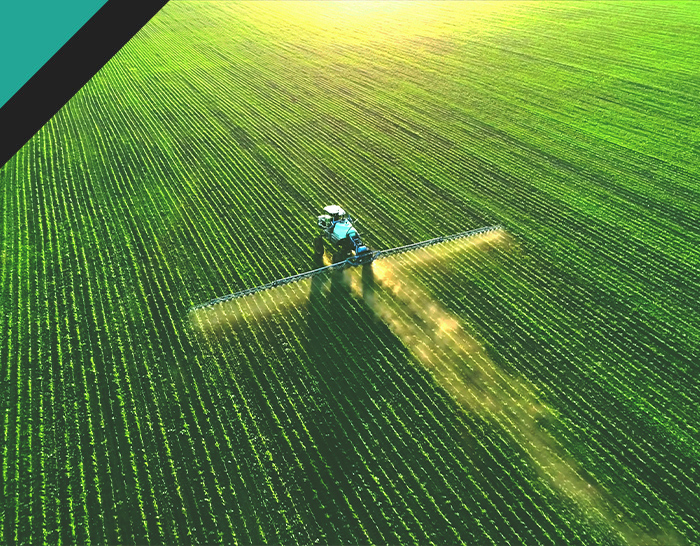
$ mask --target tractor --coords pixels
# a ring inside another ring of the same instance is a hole
[[[325,214],[318,216],[317,225],[321,231],[315,242],[314,249],[317,256],[323,255],[324,251],[323,239],[326,239],[337,252],[336,261],[348,260],[351,265],[359,265],[373,261],[373,253],[362,241],[360,236],[353,224],[353,220],[339,205],[330,205],[323,208]]]

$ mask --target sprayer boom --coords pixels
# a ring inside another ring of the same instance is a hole
[[[465,238],[501,229],[501,225],[494,225],[471,230],[447,236],[443,236],[420,242],[385,250],[371,251],[354,255],[341,262],[284,278],[256,287],[247,289],[231,294],[219,297],[210,301],[190,307],[190,312],[214,306],[221,303],[306,279],[334,270],[340,270],[350,267],[368,264],[376,260],[393,255],[407,252],[453,240]]]

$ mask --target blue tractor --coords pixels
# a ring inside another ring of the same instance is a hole
[[[340,253],[340,259],[346,259],[353,265],[358,265],[372,261],[373,253],[362,241],[359,234],[353,224],[352,218],[338,205],[330,205],[323,208],[326,214],[318,216],[317,224],[321,230],[321,236],[330,242]],[[318,238],[314,249],[318,255],[324,253],[322,238]]]
[[[316,269],[290,276],[253,288],[249,288],[190,307],[190,312],[213,307],[223,303],[260,292],[314,277],[332,270],[338,271],[348,267],[371,264],[375,260],[453,240],[470,237],[502,229],[500,225],[488,226],[447,236],[442,236],[420,242],[383,250],[371,250],[363,244],[359,234],[353,225],[353,221],[342,208],[336,205],[324,206],[325,214],[318,216],[317,224],[322,233],[315,240],[315,253]],[[324,237],[336,250],[332,265],[324,265]],[[363,267],[363,279],[372,277],[370,267]],[[275,307],[268,307],[269,311]]]

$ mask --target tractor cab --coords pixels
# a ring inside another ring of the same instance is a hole
[[[346,212],[338,205],[331,205],[324,207],[324,211],[329,215],[330,215],[334,222],[345,220],[347,216]]]
[[[325,206],[323,210],[327,213],[318,217],[318,224],[321,228],[330,232],[337,222],[345,222],[348,218],[346,213],[342,208],[336,205]]]
[[[323,208],[325,214],[318,216],[318,226],[322,229],[329,235],[333,232],[334,227],[339,223],[350,223],[346,213],[339,205],[330,205]]]

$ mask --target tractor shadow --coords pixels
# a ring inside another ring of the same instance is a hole
[[[479,445],[472,446],[471,463],[462,448],[445,450],[445,446],[464,445],[470,419],[462,413],[448,394],[439,389],[426,371],[416,366],[403,342],[374,311],[371,301],[379,289],[371,263],[360,270],[336,270],[312,279],[302,332],[304,363],[290,372],[289,377],[304,394],[304,409],[299,412],[334,485],[323,505],[335,504],[339,510],[328,514],[337,526],[354,525],[353,521],[346,521],[341,505],[354,498],[359,500],[354,509],[367,511],[362,520],[375,522],[375,527],[365,527],[371,542],[400,542],[411,539],[395,526],[391,526],[392,515],[383,496],[397,494],[414,513],[421,513],[422,532],[438,543],[454,542],[455,537],[444,523],[445,506],[463,504],[469,497],[467,476],[462,474],[474,461],[488,458]],[[447,474],[428,460],[458,460]],[[432,443],[430,456],[420,449],[426,438]],[[449,524],[460,529],[463,514]],[[463,528],[461,536],[469,536],[469,531]],[[343,256],[334,256],[332,261],[339,261]],[[417,495],[424,483],[429,484]]]
[[[410,535],[404,530],[390,524],[392,517],[386,495],[399,494],[414,512],[427,514],[422,520],[423,530],[437,542],[447,543],[455,538],[442,526],[439,504],[414,494],[421,486],[402,477],[423,474],[430,483],[439,484],[443,479],[440,472],[421,459],[417,446],[407,447],[412,444],[411,433],[420,437],[436,433],[446,436],[444,442],[455,443],[438,423],[419,423],[417,412],[426,407],[444,406],[443,413],[455,415],[448,398],[431,399],[430,378],[411,363],[409,354],[401,342],[375,314],[363,298],[372,296],[375,287],[372,266],[365,265],[361,277],[363,299],[359,298],[348,270],[336,270],[312,279],[301,332],[304,363],[289,371],[288,378],[303,395],[304,405],[299,411],[319,456],[328,472],[327,478],[333,485],[325,490],[322,503],[336,508],[327,511],[329,522],[337,529],[349,529],[354,537],[362,536],[355,520],[348,518],[348,503],[361,516],[370,542],[399,542],[410,540]],[[413,431],[402,430],[403,422],[412,422]],[[334,262],[345,258],[335,255]],[[316,489],[320,496],[323,487]]]

